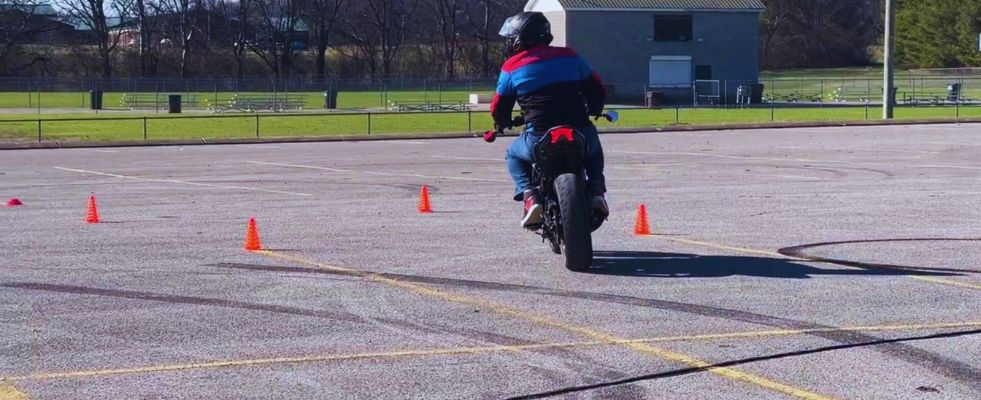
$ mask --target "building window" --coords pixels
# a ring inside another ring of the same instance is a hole
[[[654,40],[664,42],[684,42],[691,41],[693,34],[692,15],[655,15]]]

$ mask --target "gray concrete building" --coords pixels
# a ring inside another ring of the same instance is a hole
[[[529,0],[524,10],[543,12],[551,22],[555,45],[571,47],[586,59],[612,89],[616,100],[642,100],[648,91],[656,92],[663,101],[711,103],[727,99],[729,103],[736,101],[737,87],[759,81],[759,18],[765,7],[761,0]]]

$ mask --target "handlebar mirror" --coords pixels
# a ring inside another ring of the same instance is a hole
[[[606,119],[610,122],[617,122],[619,118],[619,115],[617,111],[611,110],[606,113]]]

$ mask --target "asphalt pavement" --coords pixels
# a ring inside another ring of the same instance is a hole
[[[0,399],[235,398],[505,398],[551,394],[559,398],[805,399],[975,399],[981,390],[981,124],[604,134],[611,219],[593,236],[597,263],[588,273],[571,273],[538,237],[519,229],[520,204],[510,200],[512,187],[502,158],[510,137],[491,144],[474,139],[4,151],[0,155],[0,199],[19,198],[25,205],[0,209]],[[256,217],[264,252],[242,250],[248,218]],[[633,231],[638,205],[646,205],[653,235],[636,236]],[[103,224],[84,223],[88,195],[95,194]],[[428,185],[434,214],[419,214],[416,209],[421,185]]]

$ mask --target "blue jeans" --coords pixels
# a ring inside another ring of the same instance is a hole
[[[506,157],[508,169],[516,187],[514,199],[518,202],[522,200],[523,191],[529,188],[531,184],[534,145],[546,134],[528,129],[512,142],[506,152]],[[574,128],[585,136],[588,146],[584,168],[587,176],[587,190],[592,196],[605,194],[606,190],[604,173],[604,159],[603,152],[596,127],[590,125]]]

